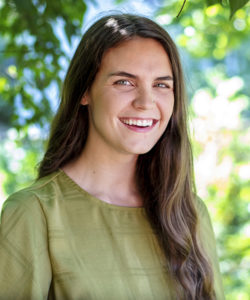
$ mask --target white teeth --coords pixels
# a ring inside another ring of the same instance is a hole
[[[153,120],[137,120],[129,119],[125,119],[121,121],[124,123],[130,125],[138,126],[143,127],[148,127],[152,126],[153,122]]]

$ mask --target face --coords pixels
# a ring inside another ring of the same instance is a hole
[[[87,143],[93,143],[94,148],[112,153],[118,153],[138,155],[148,152],[156,143],[162,135],[166,128],[173,111],[174,100],[172,71],[168,56],[160,43],[153,39],[137,37],[129,41],[124,42],[117,47],[109,49],[103,56],[100,68],[90,89],[84,96],[82,100],[82,105],[88,105],[90,121]]]

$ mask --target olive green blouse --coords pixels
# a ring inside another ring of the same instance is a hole
[[[163,266],[164,258],[155,236],[146,218],[144,208],[118,206],[107,203],[89,194],[82,189],[61,170],[39,180],[29,187],[10,196],[4,204],[1,216],[0,231],[0,300],[39,300],[46,299],[69,300],[115,300],[142,299],[147,300],[176,299],[169,277]],[[208,214],[204,204],[200,201],[198,207],[201,221],[200,228],[203,245],[209,256],[213,266],[215,278],[215,287],[217,299],[224,299],[215,246],[214,236]]]

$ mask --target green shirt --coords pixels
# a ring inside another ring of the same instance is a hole
[[[14,194],[8,198],[4,204],[1,217],[0,242],[0,300],[38,300],[42,299],[73,300],[126,300],[130,299],[147,300],[176,299],[167,273],[163,266],[164,258],[155,235],[152,230],[142,207],[126,207],[109,204],[89,194],[81,188],[61,170],[39,180],[29,187]],[[215,241],[209,217],[205,205],[199,202],[199,214],[201,218],[200,230],[203,240],[203,244],[212,262],[215,275],[215,287],[218,300],[224,299],[215,246]]]

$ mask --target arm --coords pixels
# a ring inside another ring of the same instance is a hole
[[[0,221],[0,300],[7,299],[14,300],[38,300],[47,299],[51,280],[51,269],[48,251],[48,244],[46,220],[42,208],[38,199],[29,192],[21,191],[11,196],[4,204]]]

